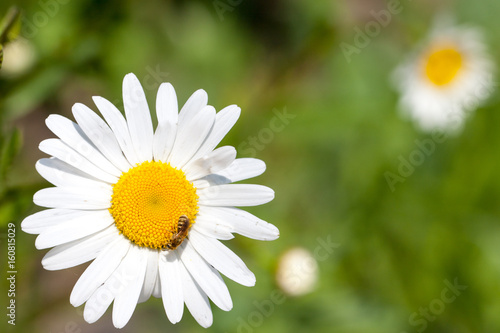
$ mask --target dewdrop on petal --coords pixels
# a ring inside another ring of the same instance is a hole
[[[400,108],[405,116],[412,119],[418,127],[425,131],[431,131],[435,129],[450,132],[457,132],[462,128],[468,116],[490,96],[494,88],[493,75],[495,71],[495,66],[486,49],[482,33],[478,28],[465,25],[454,25],[447,17],[440,17],[428,37],[407,60],[396,69],[392,78],[394,87],[400,92]]]
[[[300,296],[312,292],[316,286],[318,278],[318,266],[317,261],[313,256],[309,250],[301,247],[295,247],[288,250],[280,256],[276,274],[276,280],[279,287],[289,296]]]

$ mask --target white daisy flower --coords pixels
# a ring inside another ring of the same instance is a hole
[[[468,114],[475,109],[488,98],[494,88],[493,74],[495,67],[487,52],[484,45],[481,31],[474,27],[453,25],[445,18],[438,22],[430,35],[411,57],[394,72],[394,86],[400,90],[402,96],[400,102],[402,111],[415,121],[421,129],[428,131],[435,129],[454,131],[461,128]]]
[[[56,187],[42,189],[34,195],[34,203],[48,209],[27,217],[21,224],[26,233],[39,234],[34,245],[39,249],[52,248],[41,261],[46,270],[59,270],[92,261],[76,283],[69,299],[75,308],[85,303],[84,319],[91,324],[99,319],[114,300],[112,322],[116,328],[123,328],[130,319],[138,302],[145,302],[151,295],[162,298],[167,317],[174,324],[181,320],[185,304],[200,326],[209,327],[213,320],[209,299],[225,312],[232,308],[232,302],[227,286],[219,273],[245,286],[253,286],[256,280],[254,275],[237,255],[219,241],[234,238],[233,233],[260,240],[274,240],[280,236],[276,227],[235,206],[252,206],[267,203],[274,198],[274,191],[266,186],[230,183],[258,176],[265,171],[265,162],[251,158],[236,158],[236,149],[230,146],[215,148],[236,122],[240,114],[240,108],[233,104],[218,112],[208,104],[205,90],[196,90],[179,112],[175,90],[171,84],[163,83],[158,90],[156,105],[158,125],[154,132],[151,116],[144,92],[136,76],[128,73],[123,80],[123,97],[126,120],[114,105],[102,97],[92,98],[105,120],[79,102],[71,108],[77,123],[58,115],[50,115],[46,121],[47,126],[58,138],[43,140],[39,149],[53,157],[40,159],[35,166],[38,172]]]

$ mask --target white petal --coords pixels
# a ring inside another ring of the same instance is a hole
[[[160,298],[162,297],[161,292],[161,285],[160,274],[158,270],[158,273],[155,284],[152,294],[152,296],[156,298]]]
[[[274,191],[268,187],[260,185],[248,184],[226,184],[224,185],[211,186],[211,187],[198,190],[199,200],[199,205],[216,206],[253,206],[263,204],[273,200],[274,196]]]
[[[183,284],[182,275],[180,270],[184,268],[179,260],[175,251],[169,251],[160,253],[159,270],[159,275],[161,283],[161,294],[165,311],[169,320],[174,324],[180,321],[183,315],[184,304],[184,300],[182,284]]]
[[[206,215],[202,215],[198,214],[196,218],[196,222],[192,227],[192,229],[196,230],[201,233],[205,235],[210,237],[224,240],[228,240],[234,238],[233,234],[231,233],[232,229],[228,226],[220,222],[216,219],[212,218],[207,218]]]
[[[95,260],[91,263],[78,280],[75,285],[70,296],[70,302],[73,306],[77,307],[87,301],[97,288],[105,282],[115,270],[121,262],[123,257],[126,255],[132,243],[123,237],[120,237],[107,246],[103,251],[99,253]]]
[[[231,105],[219,111],[216,116],[214,125],[210,133],[199,149],[193,157],[193,161],[194,160],[203,156],[211,152],[220,142],[227,134],[234,125],[238,119],[241,113],[241,109],[235,105]]]
[[[199,89],[192,94],[181,109],[179,113],[179,124],[185,124],[191,122],[191,120],[197,116],[200,110],[207,106],[208,99],[208,95],[203,89]]]
[[[97,191],[94,189],[89,189],[81,187],[52,187],[40,190],[34,194],[33,200],[35,204],[42,207],[53,208],[78,209],[87,210],[95,210],[108,209],[111,205],[111,200],[112,190],[105,190]]]
[[[115,238],[118,236],[118,230],[113,225],[104,230],[77,240],[61,245],[55,247],[48,251],[42,260],[43,267],[47,270],[58,270],[76,266],[91,260],[95,258],[101,250]]]
[[[166,162],[174,145],[177,131],[177,125],[169,122],[159,124],[157,129],[154,135],[153,148],[154,161],[159,161]]]
[[[205,179],[207,177],[203,177],[205,178],[199,179],[192,181],[193,187],[195,187],[197,189],[201,189],[212,186],[213,184],[209,182],[209,181]]]
[[[128,264],[124,268],[130,281],[125,286],[116,296],[113,306],[113,313],[112,317],[113,323],[116,328],[123,328],[129,321],[137,305],[138,301],[144,281],[147,263],[146,256],[149,249],[140,247],[132,246],[127,254],[127,258],[123,261],[123,265]]]
[[[57,209],[48,209],[36,213],[31,215],[27,217],[22,221],[21,226],[23,231],[32,234],[38,234],[51,227],[59,224],[79,216],[82,214],[81,210]]]
[[[74,150],[58,139],[46,139],[40,143],[39,148],[42,151],[57,158],[78,169],[89,175],[105,182],[113,184],[118,181],[118,177],[111,174],[98,167]]]
[[[188,162],[199,148],[201,144],[205,139],[207,135],[210,131],[213,125],[215,117],[215,109],[211,106],[207,106],[199,111],[195,117],[188,119],[187,118],[185,123],[181,123],[179,118],[179,124],[177,136],[169,158],[169,161],[174,167],[181,168]]]
[[[92,188],[99,190],[100,189],[104,190],[109,188],[109,183],[104,183],[92,177],[62,161],[57,158],[43,158],[38,160],[35,166],[39,174],[48,181],[54,185],[63,187],[66,186],[72,186]]]
[[[198,179],[210,174],[216,173],[228,167],[235,160],[236,156],[236,149],[231,146],[225,146],[217,149],[200,158],[191,162],[185,167],[186,173],[186,178],[191,181]]]
[[[100,152],[82,130],[79,125],[66,118],[59,115],[50,115],[46,120],[47,127],[63,141],[67,145],[94,164],[103,170],[112,175],[119,177],[122,172],[118,169],[104,156]]]
[[[241,259],[233,252],[217,240],[212,238],[207,237],[200,234],[195,230],[191,230],[189,241],[199,254],[212,266],[226,276],[236,282],[245,286],[254,286],[256,281],[254,274],[250,271]]]
[[[112,275],[105,283],[94,291],[87,301],[84,308],[83,317],[86,322],[91,324],[97,321],[104,314],[111,304],[115,296],[108,286],[113,283],[109,281],[115,281]]]
[[[176,94],[172,85],[168,83],[162,83],[158,91],[156,107],[157,107],[158,126],[154,135],[153,148],[153,154],[155,161],[161,161],[165,162],[167,161],[174,144],[177,132],[178,112],[178,107]]]
[[[123,96],[124,106],[127,122],[132,143],[137,154],[141,161],[152,161],[153,129],[151,115],[143,89],[139,81],[135,75],[130,73],[124,77],[123,84]]]
[[[206,328],[211,326],[213,322],[213,317],[208,298],[191,276],[188,272],[184,265],[179,265],[179,270],[181,274],[182,283],[181,285],[182,287],[183,297],[187,307],[192,315],[195,319],[202,327]]]
[[[138,155],[136,154],[129,131],[127,123],[121,112],[110,102],[106,99],[98,96],[94,96],[93,100],[96,105],[113,132],[122,151],[131,165],[134,166],[138,163],[142,162]]]
[[[212,185],[218,185],[227,184],[238,181],[255,177],[261,175],[265,171],[266,167],[265,163],[259,159],[249,158],[241,158],[235,160],[230,166],[220,171],[215,174],[211,174],[206,176],[199,180],[207,182],[201,184],[202,186],[194,186],[198,188],[208,187],[207,184]]]
[[[99,210],[97,211],[82,211],[80,215],[57,225],[46,229],[38,236],[35,242],[36,249],[42,249],[51,247],[70,242],[95,233],[104,229],[115,222],[107,210]]]
[[[253,158],[241,158],[235,160],[229,167],[221,171],[217,172],[217,175],[224,177],[230,180],[230,182],[235,182],[255,177],[261,175],[266,169],[265,163],[261,160]]]
[[[158,122],[158,124],[165,123],[170,123],[177,124],[178,116],[178,103],[176,93],[174,87],[169,83],[162,83],[158,90],[156,103],[156,107]]]
[[[101,119],[95,112],[83,104],[77,103],[72,107],[73,114],[77,122],[88,137],[104,156],[108,159],[122,172],[126,172],[131,166],[123,154],[115,135],[106,122]]]
[[[184,265],[198,285],[199,285],[209,298],[220,308],[225,311],[229,311],[233,305],[228,289],[218,272],[203,259],[192,246],[188,240],[182,244],[179,252],[179,256]]]
[[[197,219],[202,217],[202,220],[212,220],[216,223],[228,226],[231,230],[231,231],[253,239],[269,241],[277,239],[279,236],[279,231],[277,227],[261,219],[246,211],[237,208],[221,207],[210,207],[205,206],[200,207]]]
[[[139,299],[139,303],[143,302],[149,299],[153,292],[158,274],[159,251],[147,251],[147,266],[144,281]]]
[[[129,252],[125,255],[116,268],[94,292],[93,291],[86,303],[84,311],[84,318],[87,322],[92,323],[98,320],[105,312],[112,302],[116,298],[119,293],[123,292],[136,276],[134,272],[129,270],[134,268],[134,263],[137,263],[133,250],[133,246],[131,246]]]

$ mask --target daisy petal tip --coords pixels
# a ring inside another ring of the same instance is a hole
[[[135,91],[143,91],[142,86],[139,80],[135,74],[133,73],[129,73],[124,76],[122,87],[124,91],[130,91],[136,94],[139,93]]]
[[[39,239],[41,238],[37,237],[35,241],[35,248],[39,250],[45,249],[44,248],[44,247],[40,240]],[[42,265],[43,267],[43,263],[42,261]]]
[[[266,186],[262,186],[263,203],[267,203],[275,199],[275,191],[272,189]]]
[[[172,324],[175,324],[181,321],[183,316],[183,311],[181,311],[174,315],[170,315],[170,317],[167,313],[167,317]]]
[[[164,82],[160,84],[159,90],[166,90],[175,91],[175,89],[171,83],[169,82]]]
[[[231,306],[227,305],[227,306],[223,308],[219,308],[222,310],[226,312],[228,312],[232,310],[233,306],[233,304],[229,305]]]
[[[56,118],[60,117],[59,115],[55,114],[50,114],[45,120],[46,125],[49,127],[50,123],[51,125],[52,123]]]
[[[242,285],[249,287],[254,287],[256,283],[256,278],[254,274],[252,272],[252,275],[248,277],[248,279],[245,284]]]
[[[104,98],[100,96],[92,96],[92,99],[94,102],[96,104],[102,101],[103,99],[104,101]]]
[[[43,207],[39,204],[41,204],[41,191],[43,191],[43,189],[38,191],[33,195],[33,201],[35,205]]]
[[[92,317],[91,319],[90,315],[87,314],[87,311],[84,311],[83,315],[83,319],[89,324],[90,324],[94,323],[92,321]]]
[[[269,232],[268,236],[270,236],[266,239],[264,240],[268,241],[272,241],[277,239],[280,237],[280,233],[279,229],[275,226],[271,224],[269,224]]]
[[[54,264],[55,263],[51,262],[45,258],[43,258],[41,262],[43,268],[48,271],[53,271],[61,269],[59,268],[55,268]]]
[[[256,166],[260,167],[258,168],[263,170],[263,172],[267,169],[267,165],[266,164],[263,160],[257,159],[255,159],[256,167],[258,167]]]
[[[47,270],[47,259],[45,258],[44,257],[41,261],[42,267]]]
[[[47,140],[44,140],[40,142],[38,146],[38,149],[43,152],[44,148],[46,145],[45,141]]]
[[[76,298],[76,297],[73,292],[70,295],[70,304],[75,307],[77,307],[81,305]]]
[[[200,94],[198,95],[203,96],[207,99],[208,99],[208,95],[206,91],[203,89],[197,89],[199,90],[195,91],[195,94]]]
[[[178,318],[176,315],[175,317],[171,315],[169,316],[168,312],[167,314],[167,317],[169,321],[173,324],[175,324],[179,322],[180,322],[181,318]]]
[[[131,80],[138,81],[138,79],[136,75],[134,73],[130,72],[131,73],[127,73],[124,77],[124,80],[122,81]]]
[[[126,320],[121,319],[121,317],[117,319],[114,318],[117,316],[113,316],[113,319],[112,319],[114,327],[118,329],[122,329],[128,322],[128,320],[124,321]]]
[[[182,320],[183,314],[183,309],[182,307],[181,311],[178,311],[174,313],[166,313],[168,319],[172,324],[176,324]]]
[[[210,105],[206,105],[202,110],[204,110],[204,112],[209,112],[215,116],[216,112],[216,110],[214,106]]]
[[[35,162],[35,167],[37,171],[38,169],[41,165],[42,162],[40,162],[44,159],[40,159]]]
[[[198,320],[198,322],[203,328],[207,328],[211,327],[213,323],[213,319],[209,318],[203,321],[201,320],[202,319]]]
[[[237,105],[232,105],[232,112],[236,114],[237,112],[238,116],[236,117],[239,117],[241,113],[241,108]]]
[[[77,112],[82,109],[82,108],[86,106],[85,105],[79,102],[75,103],[74,103],[72,107],[72,112]]]
[[[20,225],[21,226],[21,230],[27,233],[29,233],[29,223],[31,215],[23,219],[23,220]]]
[[[92,313],[87,312],[89,311],[84,311],[83,317],[85,321],[89,324],[92,324],[96,322],[98,318],[95,318]]]

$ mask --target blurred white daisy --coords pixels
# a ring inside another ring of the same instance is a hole
[[[453,25],[447,18],[442,18],[436,24],[430,35],[410,58],[395,70],[394,85],[401,93],[400,108],[415,121],[421,129],[428,131],[434,129],[453,131],[460,129],[469,113],[474,110],[489,97],[494,87],[493,74],[495,67],[486,50],[483,40],[481,31],[474,27]]]
[[[28,71],[34,64],[37,58],[35,49],[31,41],[30,41],[21,37],[4,46],[4,59],[2,68],[0,72],[0,76],[15,77],[20,76]]]
[[[300,296],[312,292],[316,286],[318,278],[318,264],[316,260],[309,250],[301,247],[295,247],[288,250],[280,256],[276,274],[276,281],[280,288],[287,294],[291,296]]]
[[[280,236],[277,227],[233,206],[252,206],[267,203],[274,198],[274,191],[266,186],[230,183],[258,176],[266,170],[264,162],[251,158],[236,158],[236,150],[230,146],[215,148],[236,122],[241,109],[233,104],[217,113],[207,102],[208,98],[204,90],[196,90],[179,112],[175,90],[169,83],[163,83],[158,90],[156,105],[158,126],[154,132],[150,112],[144,92],[136,76],[128,73],[123,80],[123,97],[126,120],[115,106],[101,96],[92,98],[105,120],[84,105],[76,103],[72,110],[77,123],[58,115],[50,115],[45,122],[58,139],[46,139],[40,143],[40,149],[53,157],[39,160],[36,165],[38,172],[56,187],[39,190],[34,196],[35,204],[49,209],[29,216],[21,224],[25,232],[39,234],[35,244],[38,249],[52,248],[41,261],[46,270],[59,270],[92,261],[76,283],[70,297],[70,303],[76,307],[85,303],[84,318],[89,324],[99,319],[114,300],[112,322],[116,328],[124,327],[131,317],[138,302],[145,302],[151,295],[162,298],[167,317],[173,323],[180,322],[185,304],[200,326],[209,327],[213,319],[209,300],[226,312],[232,308],[232,301],[227,287],[219,272],[244,286],[254,286],[256,278],[239,257],[219,241],[234,238],[233,233],[260,240],[274,240]]]

